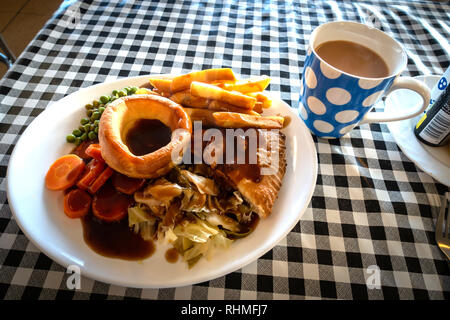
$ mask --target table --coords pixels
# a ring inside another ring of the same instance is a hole
[[[434,239],[435,221],[440,204],[440,197],[449,189],[417,168],[399,149],[385,124],[362,125],[340,140],[325,140],[314,137],[319,161],[317,184],[311,203],[300,221],[284,240],[261,258],[240,270],[220,278],[188,287],[165,289],[139,289],[114,286],[82,277],[80,290],[69,290],[66,285],[68,275],[65,269],[51,260],[28,241],[12,217],[6,195],[6,172],[11,153],[20,135],[31,121],[50,104],[81,88],[120,77],[162,73],[180,73],[214,67],[231,67],[235,72],[244,76],[267,74],[272,78],[270,91],[280,92],[281,98],[294,108],[298,107],[300,81],[309,35],[316,26],[332,20],[350,20],[371,24],[391,35],[405,46],[409,57],[407,70],[403,75],[440,74],[449,66],[450,5],[444,2],[422,1],[274,1],[97,1],[89,3],[65,1],[32,41],[0,83],[0,299],[121,299],[125,298],[166,299],[450,299],[450,274],[448,262],[438,248]]]

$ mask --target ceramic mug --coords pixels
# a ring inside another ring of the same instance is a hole
[[[421,82],[409,77],[399,77],[400,73],[407,67],[407,55],[402,46],[384,32],[359,23],[344,21],[325,23],[316,28],[311,35],[302,77],[299,108],[300,115],[314,135],[325,138],[338,138],[344,135],[357,126],[366,123],[396,121],[414,117],[422,113],[428,105],[430,98],[430,92],[427,86]],[[316,48],[324,42],[338,40],[350,41],[366,47],[377,53],[386,62],[389,72],[388,76],[381,78],[367,78],[349,74],[334,67],[317,55]],[[369,112],[380,98],[397,89],[409,89],[418,93],[423,98],[423,103],[419,105],[411,105],[406,114],[395,114],[383,112]]]

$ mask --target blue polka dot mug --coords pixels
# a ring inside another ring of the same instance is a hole
[[[357,126],[366,123],[396,121],[415,117],[424,111],[428,104],[430,97],[430,91],[422,82],[408,77],[399,77],[400,73],[406,68],[407,62],[406,52],[400,44],[385,33],[381,31],[359,23],[344,21],[325,23],[316,28],[311,35],[302,77],[299,108],[300,115],[313,134],[319,137],[328,138],[338,138],[344,135]],[[353,75],[338,69],[334,67],[317,55],[316,49],[325,42],[338,40],[349,41],[363,46],[373,51],[383,58],[388,70],[388,76],[381,78],[370,78]],[[410,89],[421,95],[424,102],[420,105],[413,105],[408,109],[408,113],[369,112],[380,98],[397,89]]]

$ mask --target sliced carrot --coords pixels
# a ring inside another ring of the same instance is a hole
[[[70,154],[61,157],[54,162],[50,167],[46,175],[45,180],[45,184],[48,189],[53,190],[63,190],[73,186],[84,169],[85,165],[82,159],[76,155]]]
[[[91,194],[95,194],[106,182],[113,174],[114,172],[114,170],[109,167],[107,167],[98,177],[88,188],[88,190]]]
[[[118,221],[122,219],[127,215],[128,211],[128,207],[132,205],[134,201],[133,197],[128,195],[123,194],[115,190],[113,186],[109,183],[107,183],[95,194],[92,206],[92,211],[95,216],[100,219],[106,221],[110,222],[114,221]]]
[[[112,182],[115,188],[119,191],[123,193],[131,195],[132,194],[142,187],[145,182],[145,179],[131,178],[127,176],[117,172],[116,171],[112,178]]]
[[[100,145],[98,144],[91,144],[86,148],[85,152],[86,154],[87,155],[91,157],[100,161],[104,161],[101,152]]]
[[[82,217],[88,213],[90,209],[92,200],[89,194],[82,190],[76,188],[67,193],[64,197],[64,211],[66,215],[70,218],[78,218]]]
[[[77,182],[77,186],[81,189],[86,190],[98,177],[103,171],[105,167],[105,163],[96,159],[92,159],[88,164],[84,173],[80,180]]]

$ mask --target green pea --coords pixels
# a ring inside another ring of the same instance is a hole
[[[74,143],[76,139],[75,135],[71,134],[70,134],[66,136],[66,141],[70,143]]]
[[[87,133],[83,133],[80,137],[81,141],[86,141],[88,137]]]
[[[88,123],[84,125],[84,128],[86,133],[90,131],[90,123]]]
[[[88,117],[92,117],[91,116],[94,111],[91,109],[89,110],[87,110],[86,114]]]
[[[78,136],[75,140],[75,142],[74,142],[76,146],[80,145],[82,141],[81,140]]]
[[[81,125],[85,125],[85,124],[89,123],[89,119],[87,118],[82,118],[80,121]]]
[[[84,133],[85,131],[85,129],[83,125],[81,125],[78,127],[78,131],[79,129],[81,133]]]
[[[104,104],[108,103],[110,101],[110,97],[106,95],[104,95],[100,97],[100,101]]]
[[[100,122],[100,120],[95,120],[94,123],[95,126],[98,126]]]
[[[135,86],[134,86],[130,88],[130,94],[132,94],[137,93],[135,92],[139,89]]]
[[[101,115],[105,110],[105,107],[99,107],[98,109],[98,113],[99,111]]]
[[[90,133],[89,131],[88,138],[91,140],[95,140],[97,138],[97,134],[95,132],[91,131]]]
[[[127,96],[127,91],[124,89],[120,90],[118,93],[119,97]]]
[[[91,117],[91,120],[94,121],[99,119],[101,115],[100,112],[96,111],[95,113],[94,111]]]
[[[90,125],[90,131],[93,131],[95,128],[95,126],[92,122]]]
[[[97,135],[98,134],[99,128],[97,127],[95,127],[94,131]]]
[[[94,108],[95,107],[96,108],[97,107],[101,104],[100,103],[98,100],[94,100],[92,104]]]
[[[93,108],[93,105],[91,104],[86,104],[85,106],[86,110],[89,110]]]
[[[119,95],[118,94],[118,89],[117,91],[116,89],[112,91],[112,95],[115,96]]]
[[[73,130],[72,134],[76,137],[80,137],[82,134],[82,132],[78,129],[74,129],[76,130]]]

